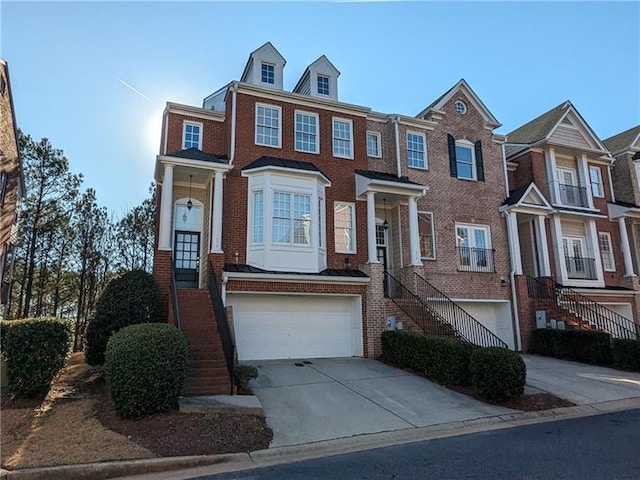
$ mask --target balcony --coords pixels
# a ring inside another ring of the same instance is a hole
[[[593,280],[597,280],[597,275],[594,258],[576,257],[571,257],[565,256],[565,263],[567,271],[567,275],[569,279]]]
[[[560,201],[563,205],[586,208],[590,208],[587,188],[579,186],[559,183],[558,188],[560,197]]]
[[[494,257],[494,250],[490,249],[466,247],[457,247],[456,250],[458,261],[458,270],[468,272],[487,272],[491,273],[495,272]]]

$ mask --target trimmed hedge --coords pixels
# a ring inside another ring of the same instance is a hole
[[[141,270],[132,270],[110,281],[97,301],[95,315],[91,318],[87,327],[85,342],[85,355],[87,362],[91,365],[102,365],[105,360],[105,351],[107,343],[111,335],[126,326],[136,324],[157,322],[161,323],[166,322],[161,306],[161,295],[160,290],[152,275]]]
[[[34,318],[21,320],[1,321],[2,337],[2,352],[6,360],[10,391],[17,396],[31,398],[44,397],[49,390],[52,381],[64,365],[66,357],[69,352],[71,337],[71,328],[68,322],[59,318]]]
[[[138,324],[123,328],[112,336],[108,343],[106,352],[105,375],[110,396],[117,414],[122,418],[142,418],[158,413],[176,409],[188,369],[188,347],[184,336],[173,325],[165,324]]]
[[[616,366],[622,369],[640,372],[640,341],[627,339],[613,339],[613,357],[615,366]]]
[[[523,359],[515,352],[497,347],[478,348],[472,353],[470,365],[473,385],[480,396],[489,401],[498,403],[523,396],[526,377],[526,366]]]
[[[613,352],[610,334],[603,332],[584,330],[571,330],[537,329],[532,332],[530,344],[529,353],[533,353],[598,365],[611,365],[613,358]]]
[[[416,371],[424,372],[427,376],[444,385],[470,385],[471,377],[469,366],[472,352],[476,347],[464,341],[454,338],[448,338],[434,337],[406,331],[387,331],[382,333],[382,349],[384,359],[402,368],[410,368]]]

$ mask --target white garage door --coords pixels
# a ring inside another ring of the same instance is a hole
[[[462,301],[455,301],[466,311],[483,325],[507,344],[510,349],[514,349],[514,339],[511,318],[511,311],[509,302],[484,302]]]
[[[227,305],[233,306],[233,317],[239,361],[265,359],[288,359],[362,356],[363,351],[360,297],[247,294],[227,293]]]

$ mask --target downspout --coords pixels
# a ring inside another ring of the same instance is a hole
[[[221,297],[223,305],[226,307],[226,292],[227,288],[228,276],[224,275],[224,271],[222,277],[221,293]]]
[[[232,165],[235,157],[236,130],[237,91],[237,83],[234,83],[230,88],[232,95],[232,107],[231,130],[231,134],[230,157],[229,164]]]
[[[510,194],[510,189],[508,175],[507,167],[506,152],[505,145],[506,141],[503,141],[501,145],[502,154],[503,166],[503,171],[505,182],[505,188],[506,198],[509,198]]]
[[[510,255],[511,266],[510,277],[510,284],[513,309],[513,321],[515,325],[515,350],[520,352],[522,344],[521,334],[519,320],[518,304],[515,283],[515,271],[514,267],[515,263],[513,257],[515,249],[513,247],[513,236],[511,232],[509,218],[512,213],[506,210],[503,215],[504,215],[507,227],[508,240]]]
[[[613,185],[612,180],[611,170],[611,166],[609,165],[608,164],[607,169],[608,177],[611,195],[611,200],[614,204],[616,202]]]
[[[401,176],[401,163],[400,154],[399,131],[399,117],[395,116],[392,120],[394,124],[395,140],[396,160],[397,166],[397,177],[400,178]]]

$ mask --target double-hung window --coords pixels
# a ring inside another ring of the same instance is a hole
[[[381,156],[380,133],[376,132],[367,132],[366,136],[367,140],[367,154],[369,157],[380,158]]]
[[[353,158],[353,140],[352,121],[347,119],[333,118],[333,155],[336,157],[351,159]]]
[[[257,191],[253,193],[253,244],[259,244],[263,243],[264,237],[264,191]]]
[[[306,195],[287,192],[279,192],[275,191],[273,195],[272,241],[275,243],[300,245],[307,246],[311,244],[311,195]]]
[[[356,253],[355,234],[355,204],[343,202],[334,202],[334,230],[335,250],[339,253]]]
[[[185,121],[183,124],[183,149],[196,148],[202,150],[202,123],[190,122]]]
[[[476,178],[475,171],[474,144],[463,140],[458,140],[455,145],[456,157],[456,166],[457,178],[473,180]]]
[[[261,68],[261,82],[266,84],[275,85],[275,66],[271,64],[262,63]]]
[[[493,252],[491,245],[490,231],[488,226],[456,224],[456,246],[459,270],[477,272],[491,272],[495,271],[494,266]]]
[[[319,95],[324,95],[328,96],[330,94],[329,77],[322,75],[318,75],[317,78],[317,91]]]
[[[594,166],[589,166],[589,171],[590,179],[591,183],[592,193],[594,197],[604,197],[604,191],[603,187],[602,176],[600,167]]]
[[[408,166],[411,167],[425,169],[427,168],[426,157],[426,135],[419,133],[407,132],[406,137]]]
[[[418,219],[419,233],[421,257],[423,259],[435,259],[435,242],[434,231],[433,214],[428,212],[418,212]]]
[[[257,145],[261,145],[280,148],[281,144],[281,124],[280,120],[281,116],[281,109],[280,107],[261,104],[256,104],[256,125],[255,142]]]
[[[318,142],[318,114],[296,111],[295,116],[295,149],[300,152],[319,153]]]
[[[602,258],[603,267],[604,271],[616,271],[614,256],[612,246],[611,236],[609,232],[598,232],[599,240],[600,250]]]

